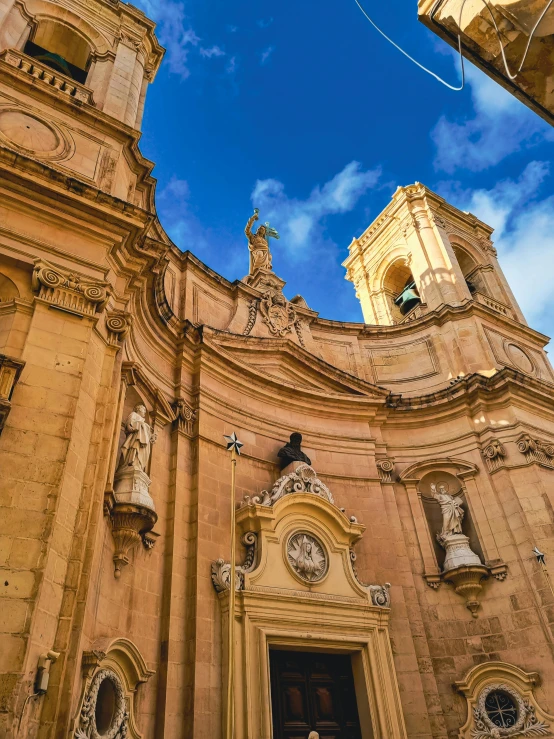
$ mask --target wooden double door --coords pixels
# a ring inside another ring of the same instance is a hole
[[[273,739],[308,739],[311,731],[318,732],[320,739],[361,739],[361,734],[353,678],[351,659],[349,655],[271,650],[270,655],[273,732]]]

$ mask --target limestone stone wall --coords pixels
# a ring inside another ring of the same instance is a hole
[[[291,301],[283,281],[273,273],[230,282],[170,242],[156,218],[151,164],[141,157],[132,120],[144,98],[131,40],[112,50],[130,90],[115,85],[99,57],[89,79],[95,95],[78,103],[32,82],[30,74],[0,58],[0,119],[5,104],[43,125],[75,133],[73,155],[29,150],[0,136],[0,735],[8,737],[67,737],[82,729],[95,676],[111,669],[128,703],[128,737],[218,739],[223,736],[225,655],[222,603],[210,579],[213,560],[229,559],[231,506],[230,459],[222,436],[235,431],[244,445],[237,469],[236,503],[271,488],[281,473],[277,453],[294,430],[302,433],[304,451],[341,508],[367,528],[355,548],[360,581],[390,584],[391,685],[396,683],[408,739],[453,739],[472,731],[466,721],[475,665],[488,664],[505,680],[516,674],[543,720],[554,712],[553,643],[554,597],[532,547],[545,551],[547,574],[552,565],[554,472],[553,373],[544,350],[547,339],[527,326],[498,265],[487,225],[455,210],[420,184],[401,189],[383,215],[351,246],[346,269],[359,294],[368,324],[322,320],[300,296]],[[461,594],[443,579],[423,498],[429,497],[429,482],[447,477],[463,499],[487,570],[474,618]],[[156,437],[145,473],[157,515],[153,530],[131,530],[119,579],[115,575],[116,539],[127,524],[115,507],[114,478],[124,434],[122,423],[140,402]],[[410,273],[420,288],[421,303],[407,317],[392,311],[390,298]],[[0,39],[14,35],[13,3],[0,1]],[[49,684],[45,694],[33,695],[38,667],[48,662]],[[114,26],[114,5],[97,0],[103,30]],[[92,5],[75,1],[72,13],[88,24]],[[136,24],[147,23],[128,9]]]

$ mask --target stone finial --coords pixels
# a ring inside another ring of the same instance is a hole
[[[296,461],[311,465],[311,461],[307,455],[301,450],[302,436],[299,432],[293,432],[290,436],[289,442],[279,450],[278,455],[280,461],[281,469]]]

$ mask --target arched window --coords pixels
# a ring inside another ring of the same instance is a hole
[[[489,661],[472,668],[462,680],[453,684],[467,701],[467,718],[465,724],[460,728],[458,736],[462,739],[497,737],[517,739],[524,736],[552,736],[552,724],[554,717],[546,712],[537,702],[534,691],[540,680],[538,673],[528,673],[517,666],[509,663],[497,661]]]
[[[454,243],[453,249],[459,265],[467,285],[471,293],[475,292],[477,289],[482,288],[480,276],[476,272],[478,265],[474,258],[464,249]]]
[[[69,77],[82,84],[86,82],[88,65],[90,60],[91,48],[85,39],[70,27],[49,19],[43,19],[39,23],[32,39],[27,42],[24,48],[24,53],[56,71]]]
[[[418,292],[413,276],[409,268],[404,261],[397,261],[390,266],[386,274],[383,282],[383,286],[391,315],[394,323],[398,323],[414,308],[422,302]]]

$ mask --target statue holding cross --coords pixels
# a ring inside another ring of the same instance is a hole
[[[252,275],[259,270],[272,271],[272,259],[269,244],[269,238],[279,239],[279,233],[267,223],[259,226],[256,232],[252,232],[252,227],[255,221],[259,220],[259,209],[255,208],[254,213],[249,219],[245,229],[245,234],[248,240],[250,255],[250,267],[249,274]]]

